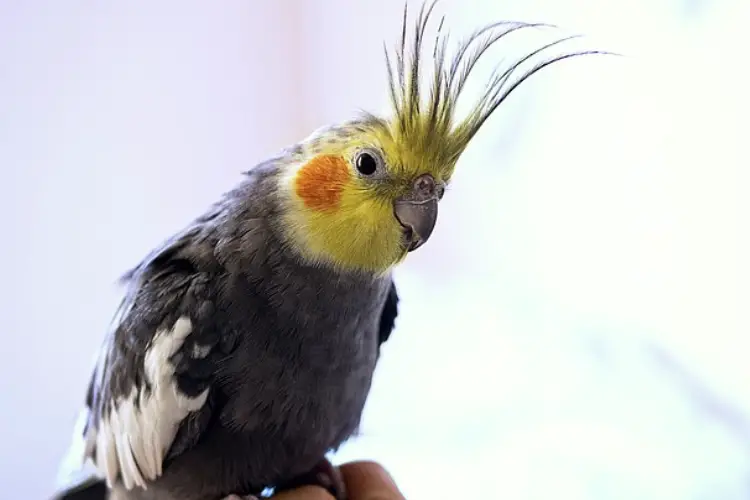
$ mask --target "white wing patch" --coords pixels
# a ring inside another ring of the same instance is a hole
[[[96,441],[95,464],[110,486],[118,479],[118,473],[125,488],[129,490],[136,486],[146,489],[146,481],[155,479],[161,475],[164,456],[173,442],[181,422],[191,413],[201,408],[207,400],[208,389],[193,399],[181,393],[174,378],[175,370],[169,359],[182,345],[193,329],[190,319],[183,316],[178,319],[170,329],[158,330],[146,353],[144,361],[145,374],[151,388],[150,392],[135,388],[126,396],[110,403],[108,415],[99,422],[98,431],[91,429],[91,435],[86,436],[86,443]]]

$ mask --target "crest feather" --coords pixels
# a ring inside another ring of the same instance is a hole
[[[556,27],[550,24],[509,21],[495,22],[477,29],[458,45],[454,54],[449,58],[447,54],[449,35],[443,32],[444,17],[439,22],[432,52],[433,75],[426,102],[420,84],[423,62],[422,51],[429,21],[437,0],[423,3],[413,27],[413,36],[408,40],[408,8],[404,6],[401,40],[392,57],[384,46],[390,97],[394,113],[392,131],[403,143],[407,143],[447,165],[453,165],[471,140],[491,115],[518,86],[540,70],[557,62],[577,56],[599,54],[614,54],[606,51],[590,50],[575,51],[544,57],[530,68],[522,72],[518,70],[523,64],[553,47],[578,37],[572,36],[557,39],[517,59],[504,70],[496,67],[485,90],[463,120],[456,122],[456,106],[468,79],[476,65],[488,49],[511,33],[528,28]],[[407,43],[410,55],[407,61]]]

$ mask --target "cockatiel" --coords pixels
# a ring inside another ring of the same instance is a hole
[[[385,52],[394,116],[383,118],[369,114],[321,130],[247,172],[243,181],[185,229],[173,236],[124,276],[125,296],[103,345],[86,396],[79,439],[82,460],[94,466],[99,476],[85,476],[64,487],[57,498],[108,498],[122,500],[207,500],[258,495],[267,488],[283,490],[304,484],[322,484],[339,500],[346,498],[345,487],[325,456],[356,433],[379,355],[394,326],[399,298],[392,277],[393,268],[429,240],[437,221],[438,207],[459,157],[485,121],[520,83],[542,68],[563,59],[596,51],[569,52],[551,57],[513,78],[523,62],[568,38],[545,45],[492,77],[479,101],[462,121],[455,117],[456,104],[472,68],[489,47],[513,31],[541,25],[502,21],[479,29],[458,46],[452,58],[446,57],[447,39],[439,26],[431,58],[426,60],[421,50],[434,3],[423,6],[411,31],[404,11],[402,38],[394,57]],[[427,90],[420,87],[420,73],[429,61],[433,73]]]

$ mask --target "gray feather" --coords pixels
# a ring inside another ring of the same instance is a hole
[[[118,404],[135,390],[147,395],[158,394],[148,374],[148,355],[160,337],[166,339],[178,318],[189,318],[191,329],[165,363],[180,396],[199,403],[181,421],[163,457],[163,473],[144,488],[125,489],[121,481],[114,484],[115,498],[200,500],[218,498],[231,493],[254,493],[305,473],[357,431],[381,344],[388,338],[396,317],[398,297],[390,275],[378,278],[362,274],[343,274],[327,268],[308,266],[284,244],[278,229],[280,209],[274,196],[277,165],[270,161],[249,172],[245,181],[179,234],[162,245],[122,279],[127,289],[119,318],[103,347],[106,354],[92,380],[87,403],[91,412],[87,429],[98,429]],[[95,447],[89,454],[97,458]]]

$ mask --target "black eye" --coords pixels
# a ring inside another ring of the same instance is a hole
[[[378,163],[376,159],[371,152],[360,152],[356,159],[356,167],[359,172],[363,175],[369,176],[375,173],[377,169]]]

